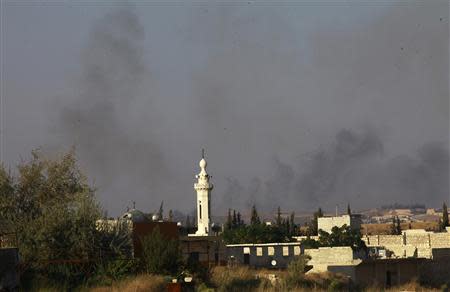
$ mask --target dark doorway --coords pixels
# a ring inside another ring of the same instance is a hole
[[[391,287],[392,284],[391,273],[392,272],[388,271],[386,273],[386,287]]]
[[[245,265],[249,265],[250,263],[250,254],[244,254],[244,263]]]
[[[194,263],[200,262],[199,261],[199,252],[191,252],[189,255],[188,261]]]

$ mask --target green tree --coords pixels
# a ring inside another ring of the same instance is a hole
[[[236,228],[238,225],[236,210],[233,210],[232,226],[232,228]]]
[[[97,257],[96,240],[97,233],[96,226],[96,220],[100,218],[101,212],[100,208],[94,197],[94,191],[86,182],[86,178],[78,169],[74,152],[72,151],[55,160],[46,159],[37,151],[32,151],[32,160],[19,164],[18,169],[18,176],[14,179],[5,175],[4,168],[0,173],[2,189],[9,190],[0,194],[0,209],[4,210],[1,215],[14,225],[17,235],[20,254],[23,261],[38,264],[43,261],[58,259],[88,259]]]
[[[244,223],[241,217],[241,216],[240,212],[237,212],[237,227],[244,225]]]
[[[295,213],[293,211],[290,216],[290,227],[289,234],[290,236],[294,236],[296,231],[296,226],[294,221],[295,217]]]
[[[310,223],[308,230],[308,234],[311,235],[318,235],[318,218],[323,217],[323,212],[321,208],[319,207],[317,211],[313,214],[313,218]]]
[[[340,227],[334,226],[332,229],[330,234],[322,230],[319,230],[319,242],[318,240],[320,246],[328,246],[332,247],[337,246],[351,246],[354,250],[366,249],[366,246],[364,242],[361,238],[361,235],[359,231],[351,229],[351,226],[344,225]]]
[[[158,218],[158,220],[163,220],[163,207],[164,201],[161,201],[161,203],[157,214]]]
[[[231,209],[228,209],[228,211],[227,220],[225,225],[225,229],[227,229],[227,230],[232,228],[232,224],[233,222],[232,220]]]
[[[448,226],[450,226],[449,219],[448,209],[446,204],[444,201],[443,205],[442,209],[443,209],[442,221],[441,225],[443,230]]]
[[[178,241],[174,239],[169,239],[165,237],[160,233],[159,228],[155,228],[150,235],[145,236],[142,240],[142,265],[147,273],[158,274],[169,274],[174,275],[180,270],[182,262],[182,256]]]
[[[250,224],[253,225],[257,225],[261,223],[260,219],[258,215],[258,213],[255,205],[252,206],[251,215]]]
[[[281,212],[280,205],[277,210],[276,225],[280,227],[282,224]]]
[[[396,216],[396,233],[397,235],[401,235],[402,233],[401,224],[400,220],[398,216]]]

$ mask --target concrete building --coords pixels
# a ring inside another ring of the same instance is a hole
[[[286,268],[290,261],[291,261],[297,256],[303,253],[300,242],[290,242],[286,243],[267,243],[255,244],[251,243],[247,244],[232,244],[226,245],[226,252],[228,263],[232,265],[246,265],[257,268]]]
[[[356,230],[360,230],[362,221],[361,216],[362,215],[357,214],[354,214],[350,215],[345,215],[330,217],[319,217],[318,220],[318,230],[322,230],[328,233],[331,233],[332,228],[336,226],[337,227],[341,227],[344,225],[350,226],[352,229]]]
[[[411,230],[406,230],[400,235],[368,235],[361,237],[368,247],[382,247],[391,252],[393,258],[403,258],[414,257],[434,259],[440,257],[444,257],[450,254],[450,232],[429,232],[422,229],[409,229]]]
[[[206,267],[221,265],[226,265],[226,253],[225,246],[222,241],[221,237],[217,236],[184,236],[180,238],[180,243],[184,259],[187,260],[199,263]]]
[[[305,249],[304,252],[305,254],[310,256],[311,258],[308,264],[312,266],[312,269],[307,273],[318,273],[322,272],[331,271],[329,267],[334,267],[335,270],[337,266],[340,267],[340,272],[347,274],[354,279],[354,267],[360,264],[366,257],[365,252],[358,252],[347,246],[341,247],[322,247],[315,249]]]

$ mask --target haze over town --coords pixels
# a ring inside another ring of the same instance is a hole
[[[249,209],[255,203],[260,210],[271,211],[278,206],[284,209],[311,210],[319,207],[333,211],[335,205],[350,202],[355,210],[390,203],[421,203],[437,208],[449,195],[449,1],[348,2],[332,5],[328,2],[288,2],[275,6],[267,2],[252,1],[239,4],[222,4],[198,3],[186,6],[173,3],[150,3],[138,1],[108,5],[75,1],[69,5],[19,1],[2,3],[2,54],[1,161],[12,168],[33,149],[39,147],[49,155],[75,147],[80,164],[96,187],[102,206],[113,215],[121,214],[134,200],[143,210],[156,210],[163,199],[167,208],[189,211],[194,209],[193,175],[198,172],[197,164],[204,146],[215,186],[212,197],[215,214],[230,208]]]

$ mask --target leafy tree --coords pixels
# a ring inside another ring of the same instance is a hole
[[[222,235],[224,242],[228,244],[249,243],[259,243],[282,242],[288,242],[292,240],[286,233],[284,229],[276,226],[272,226],[261,223],[256,225],[244,225],[237,228],[227,230],[226,229]]]
[[[13,179],[7,175],[3,167],[0,173],[0,186],[3,190],[0,194],[0,207],[3,219],[12,223],[17,234],[19,249],[23,261],[33,263],[37,265],[43,261],[58,259],[88,259],[97,257],[96,240],[97,235],[96,220],[100,218],[101,210],[94,197],[94,190],[86,184],[86,179],[77,167],[75,155],[72,151],[55,160],[46,159],[37,151],[33,151],[31,161],[18,165],[18,176]]]
[[[443,209],[442,221],[441,225],[443,230],[448,226],[450,226],[449,219],[448,209],[446,204],[444,201],[443,205],[442,209]]]
[[[313,218],[310,223],[308,230],[308,234],[311,235],[318,235],[318,218],[323,217],[323,212],[321,208],[319,207],[317,211],[313,214]]]
[[[400,220],[398,216],[396,216],[396,233],[397,235],[401,235],[402,233],[401,224]]]
[[[391,230],[391,234],[394,235],[399,235],[403,232],[401,230],[400,219],[397,217],[399,216],[393,216],[392,219]]]
[[[172,222],[173,220],[173,212],[171,208],[169,211],[168,217],[169,216],[168,220],[170,221],[168,222]]]
[[[162,220],[163,218],[163,207],[164,201],[161,201],[161,203],[157,214],[158,216],[158,220]]]
[[[341,227],[334,226],[331,231],[331,233],[328,233],[322,230],[319,230],[319,242],[320,246],[350,246],[357,250],[361,249],[366,248],[364,241],[361,240],[361,235],[359,231],[351,229],[351,226],[344,225]]]
[[[295,234],[296,228],[294,220],[295,218],[295,214],[293,211],[290,216],[290,228],[289,232],[290,236],[294,236]]]
[[[250,224],[253,225],[257,225],[261,223],[261,221],[259,217],[257,212],[256,207],[255,205],[252,206],[251,215]]]
[[[281,226],[282,225],[281,210],[279,206],[277,210],[276,224],[277,226]]]
[[[237,227],[242,226],[244,223],[242,219],[241,220],[241,216],[240,212],[237,212]]]
[[[225,225],[225,229],[228,230],[232,228],[232,222],[231,209],[228,209],[228,213],[227,220]]]
[[[178,241],[174,239],[167,239],[160,233],[159,228],[155,228],[152,233],[142,239],[142,265],[147,273],[160,274],[169,274],[173,275],[177,273],[181,267],[182,259],[181,250],[180,250]]]

